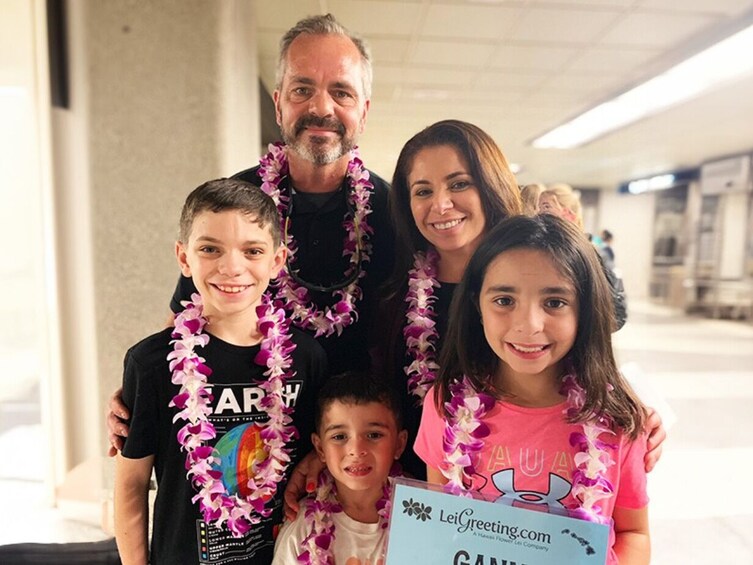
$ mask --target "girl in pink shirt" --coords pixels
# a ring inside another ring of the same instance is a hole
[[[470,260],[452,304],[449,330],[443,347],[438,377],[424,404],[422,419],[414,449],[427,465],[428,481],[447,485],[446,490],[460,494],[473,490],[495,500],[521,506],[532,505],[612,525],[608,563],[649,563],[650,552],[645,471],[643,464],[646,442],[642,432],[646,411],[618,371],[611,346],[611,332],[615,322],[609,288],[593,247],[576,227],[554,216],[507,218],[489,233]]]

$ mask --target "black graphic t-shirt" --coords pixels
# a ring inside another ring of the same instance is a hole
[[[167,406],[180,389],[172,383],[167,361],[171,327],[142,340],[126,353],[122,397],[131,411],[130,431],[122,453],[127,458],[140,458],[153,455],[158,488],[155,502],[150,562],[157,565],[222,564],[266,565],[271,562],[277,529],[282,520],[282,495],[285,484],[280,483],[276,496],[266,504],[274,512],[243,536],[235,539],[227,529],[218,529],[204,522],[197,503],[190,501],[197,493],[186,477],[185,453],[180,451],[176,435],[185,422],[172,420],[178,409]],[[263,454],[260,430],[269,419],[261,404],[264,392],[256,383],[263,378],[263,368],[253,362],[260,346],[238,347],[212,336],[207,346],[197,351],[213,371],[209,379],[213,397],[210,421],[216,428],[217,436],[212,443],[220,457],[224,483],[229,493],[245,495],[253,462]],[[326,372],[326,355],[314,339],[302,332],[293,329],[293,366],[296,373],[286,384],[286,403],[294,408],[293,421],[300,437],[290,444],[292,463],[288,469],[288,475],[299,459],[311,449],[310,438],[313,426],[315,399]]]

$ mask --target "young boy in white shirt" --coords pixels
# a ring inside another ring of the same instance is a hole
[[[273,565],[284,565],[292,563],[328,563],[332,557],[335,563],[383,563],[389,515],[390,477],[400,473],[396,462],[406,445],[407,431],[402,428],[399,403],[390,389],[368,373],[348,372],[330,378],[321,389],[317,405],[316,431],[311,437],[317,453],[326,466],[319,479],[317,491],[303,502],[295,520],[284,525],[277,540]]]

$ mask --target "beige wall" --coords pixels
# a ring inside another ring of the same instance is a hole
[[[180,205],[188,192],[206,179],[228,175],[256,162],[260,140],[253,3],[240,0],[209,2],[202,0],[125,1],[72,0],[68,2],[68,18],[71,109],[53,112],[55,185],[57,204],[63,351],[68,467],[102,453],[105,447],[103,420],[108,396],[121,382],[123,356],[128,346],[163,327],[169,311],[168,304],[178,273],[172,253]]]
[[[655,198],[655,193],[646,193],[638,195],[619,194],[615,191],[603,190],[600,195],[599,229],[608,228],[614,235],[613,247],[615,254],[617,267],[621,270],[629,305],[631,300],[648,298],[648,282],[651,278],[652,246]]]

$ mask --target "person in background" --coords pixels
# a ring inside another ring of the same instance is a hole
[[[615,255],[611,245],[613,238],[612,232],[604,228],[601,232],[601,246],[599,247],[600,253],[605,265],[609,268],[613,270],[615,269]]]
[[[556,183],[548,186],[539,199],[541,213],[555,215],[575,224],[580,230],[584,231],[582,208],[579,191],[573,189],[570,185],[562,183]],[[628,315],[626,294],[623,282],[616,272],[602,260],[603,267],[612,292],[613,299],[616,331],[622,328],[627,321]],[[590,235],[586,234],[590,240]]]
[[[531,216],[535,215],[539,213],[539,201],[541,193],[545,191],[546,189],[545,185],[537,183],[532,184],[528,184],[521,187],[521,198],[524,214]]]
[[[584,230],[580,193],[567,184],[561,183],[555,183],[547,186],[545,190],[540,194],[539,201],[539,208],[541,213],[552,214],[566,219],[574,223],[582,230]]]

